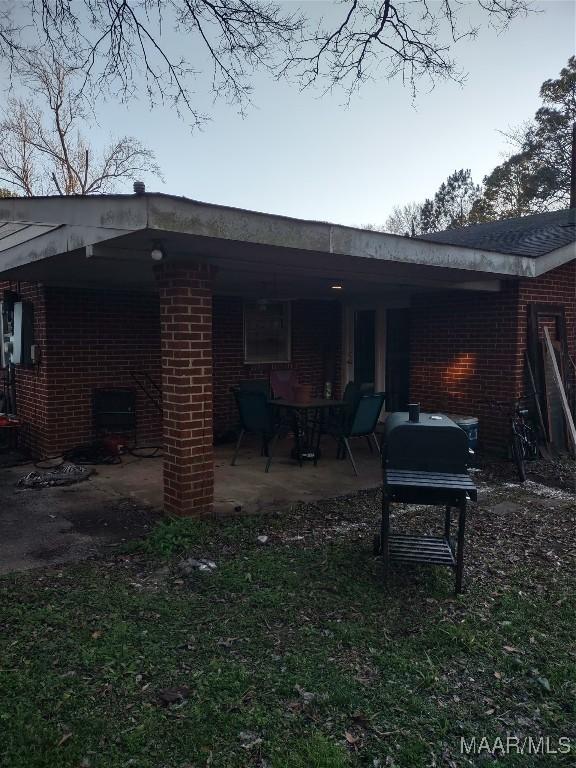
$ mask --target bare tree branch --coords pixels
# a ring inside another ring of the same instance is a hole
[[[40,94],[45,103],[42,109],[33,100],[10,98],[0,122],[0,131],[3,137],[0,149],[0,181],[8,184],[21,195],[30,196],[42,194],[83,195],[115,191],[120,180],[135,179],[146,172],[162,177],[152,152],[141,145],[137,139],[127,136],[112,140],[101,154],[90,148],[80,129],[89,120],[84,105],[73,89],[74,74],[59,62],[37,57],[33,59],[27,56],[28,68],[23,77],[32,91]]]
[[[0,11],[0,58],[12,67],[39,50],[63,61],[68,69],[83,74],[83,90],[95,89],[128,100],[144,91],[151,103],[168,103],[191,116],[193,124],[201,124],[207,117],[198,109],[192,86],[207,66],[212,69],[211,91],[242,107],[251,99],[253,72],[261,70],[296,80],[301,87],[341,88],[350,95],[367,80],[379,74],[401,78],[415,91],[422,77],[433,85],[439,78],[463,79],[453,56],[454,43],[477,35],[479,28],[467,26],[462,0],[340,0],[341,21],[312,23],[310,5],[288,6],[269,0],[20,0]],[[475,0],[486,22],[500,29],[531,9],[533,0]]]

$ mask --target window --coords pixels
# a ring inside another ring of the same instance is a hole
[[[290,315],[290,302],[283,301],[257,300],[259,301],[246,301],[244,305],[244,337],[245,363],[265,363],[290,362],[291,338]]]

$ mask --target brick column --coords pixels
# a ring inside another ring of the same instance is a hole
[[[212,511],[214,474],[213,467],[213,426],[212,333],[212,289],[213,267],[202,264],[172,264],[168,262],[158,266],[156,273],[160,299],[164,456],[164,509],[167,514],[182,515],[199,515]]]

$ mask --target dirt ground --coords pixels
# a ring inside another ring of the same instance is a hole
[[[110,546],[146,534],[159,514],[154,508],[136,499],[120,495],[96,474],[86,481],[70,486],[25,490],[16,487],[18,480],[33,469],[30,465],[17,467],[0,469],[0,573],[28,569],[83,559],[96,555]]]

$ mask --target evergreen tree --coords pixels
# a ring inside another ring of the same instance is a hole
[[[462,226],[466,224],[474,203],[481,195],[481,188],[473,182],[470,169],[461,169],[455,171],[442,183],[432,199],[426,199],[422,205],[420,211],[419,232],[424,234]]]
[[[539,91],[544,105],[536,112],[535,119],[509,136],[518,149],[484,179],[484,195],[474,206],[470,218],[471,222],[487,221],[526,215],[567,207],[569,203],[572,141],[572,130],[576,117],[576,56],[569,58],[567,66],[561,70],[559,78],[545,81]]]
[[[420,220],[420,230],[422,234],[425,234],[436,231],[438,229],[433,200],[427,198],[422,205]]]
[[[437,227],[439,230],[464,226],[467,222],[473,204],[481,195],[481,188],[473,182],[470,169],[462,169],[453,172],[437,191],[434,198],[434,208]]]

